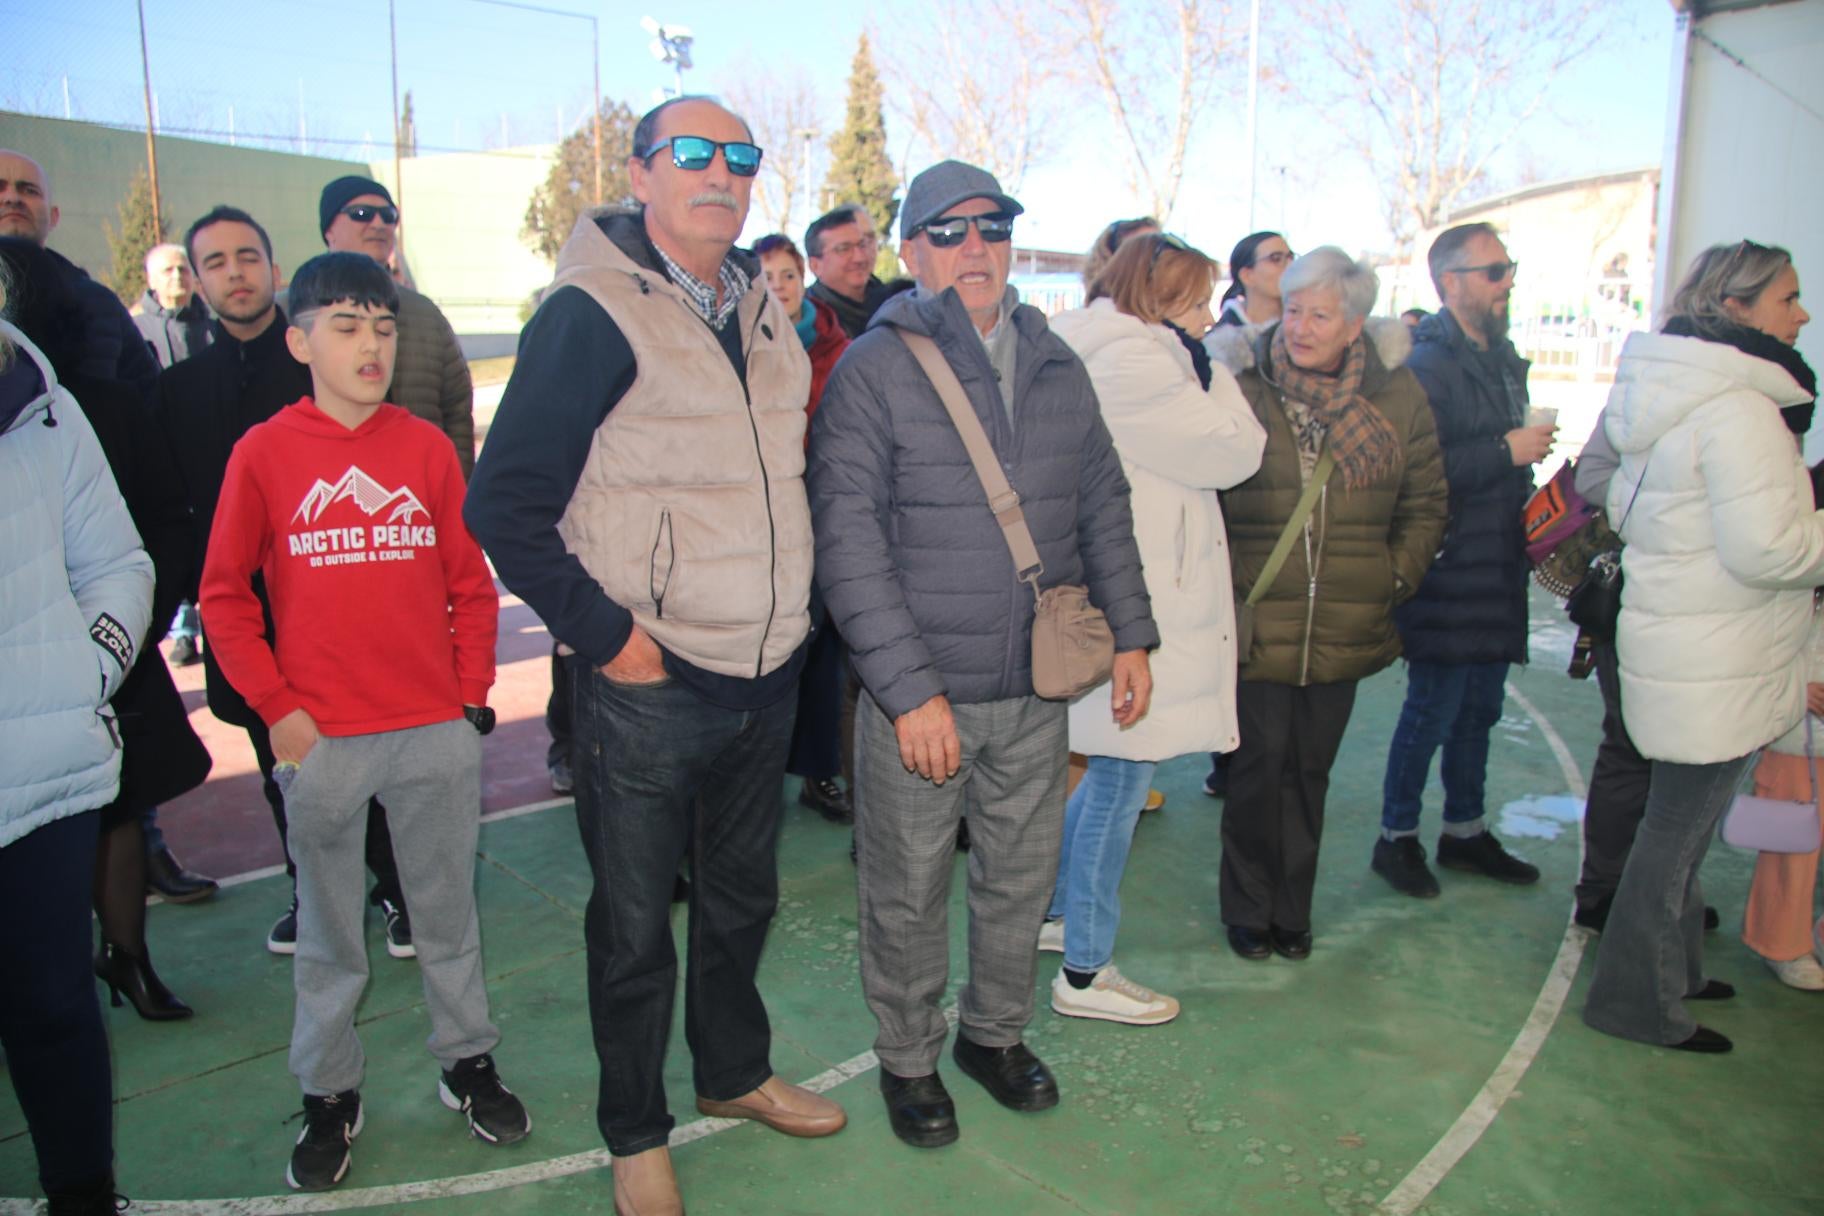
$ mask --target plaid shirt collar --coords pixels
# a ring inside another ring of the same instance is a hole
[[[721,301],[718,306],[716,285],[704,282],[685,269],[654,243],[652,247],[663,265],[669,278],[684,291],[694,308],[712,329],[722,330],[751,286],[751,278],[729,253],[722,262],[718,277],[721,288]]]

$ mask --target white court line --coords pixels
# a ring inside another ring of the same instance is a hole
[[[1567,928],[1542,989],[1518,1035],[1476,1097],[1428,1153],[1377,1206],[1382,1216],[1411,1216],[1476,1143],[1497,1116],[1540,1051],[1560,1015],[1589,940],[1589,934],[1572,923]],[[1540,710],[1510,682],[1505,691],[1538,726],[1560,766],[1569,789],[1581,801],[1588,791],[1567,745]]]

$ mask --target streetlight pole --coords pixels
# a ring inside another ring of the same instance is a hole
[[[1260,0],[1250,0],[1249,69],[1246,124],[1247,128],[1247,189],[1248,219],[1246,227],[1250,233],[1256,230],[1257,99],[1259,72],[1259,40]]]
[[[403,182],[401,164],[401,143],[402,135],[400,118],[397,61],[397,45],[395,0],[388,0],[392,101],[393,135],[393,154],[395,205],[403,212]]]
[[[162,219],[154,131],[155,119],[149,71],[149,63],[144,6],[144,0],[138,0],[137,6],[141,47],[146,116],[146,141],[151,202],[154,229],[162,240],[164,233]]]

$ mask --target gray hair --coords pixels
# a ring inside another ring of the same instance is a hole
[[[1669,312],[1687,318],[1700,333],[1735,324],[1725,308],[1725,301],[1733,299],[1749,307],[1793,261],[1788,250],[1780,247],[1761,245],[1745,239],[1737,243],[1714,245],[1698,255],[1674,295]]]
[[[1429,275],[1440,300],[1444,299],[1443,275],[1458,269],[1457,263],[1464,247],[1477,236],[1486,236],[1499,240],[1499,234],[1491,224],[1484,222],[1473,222],[1456,226],[1444,231],[1434,240],[1427,257]]]
[[[1341,298],[1348,320],[1358,320],[1369,316],[1378,295],[1379,276],[1366,261],[1358,261],[1336,246],[1326,244],[1296,258],[1284,273],[1280,281],[1281,299],[1288,299],[1296,293],[1315,288],[1335,289]]]

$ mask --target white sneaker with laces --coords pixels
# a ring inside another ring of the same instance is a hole
[[[1180,1013],[1180,1003],[1174,998],[1158,993],[1123,976],[1111,963],[1100,970],[1086,989],[1073,988],[1061,969],[1053,982],[1051,1004],[1053,1010],[1061,1015],[1111,1021],[1134,1025],[1159,1025],[1173,1020]]]
[[[1824,968],[1814,956],[1808,953],[1792,960],[1782,961],[1771,959],[1764,960],[1781,982],[1792,988],[1809,991],[1824,991]]]
[[[1056,920],[1046,920],[1042,924],[1038,940],[1038,948],[1039,952],[1063,953],[1065,949],[1064,922],[1061,918]]]

